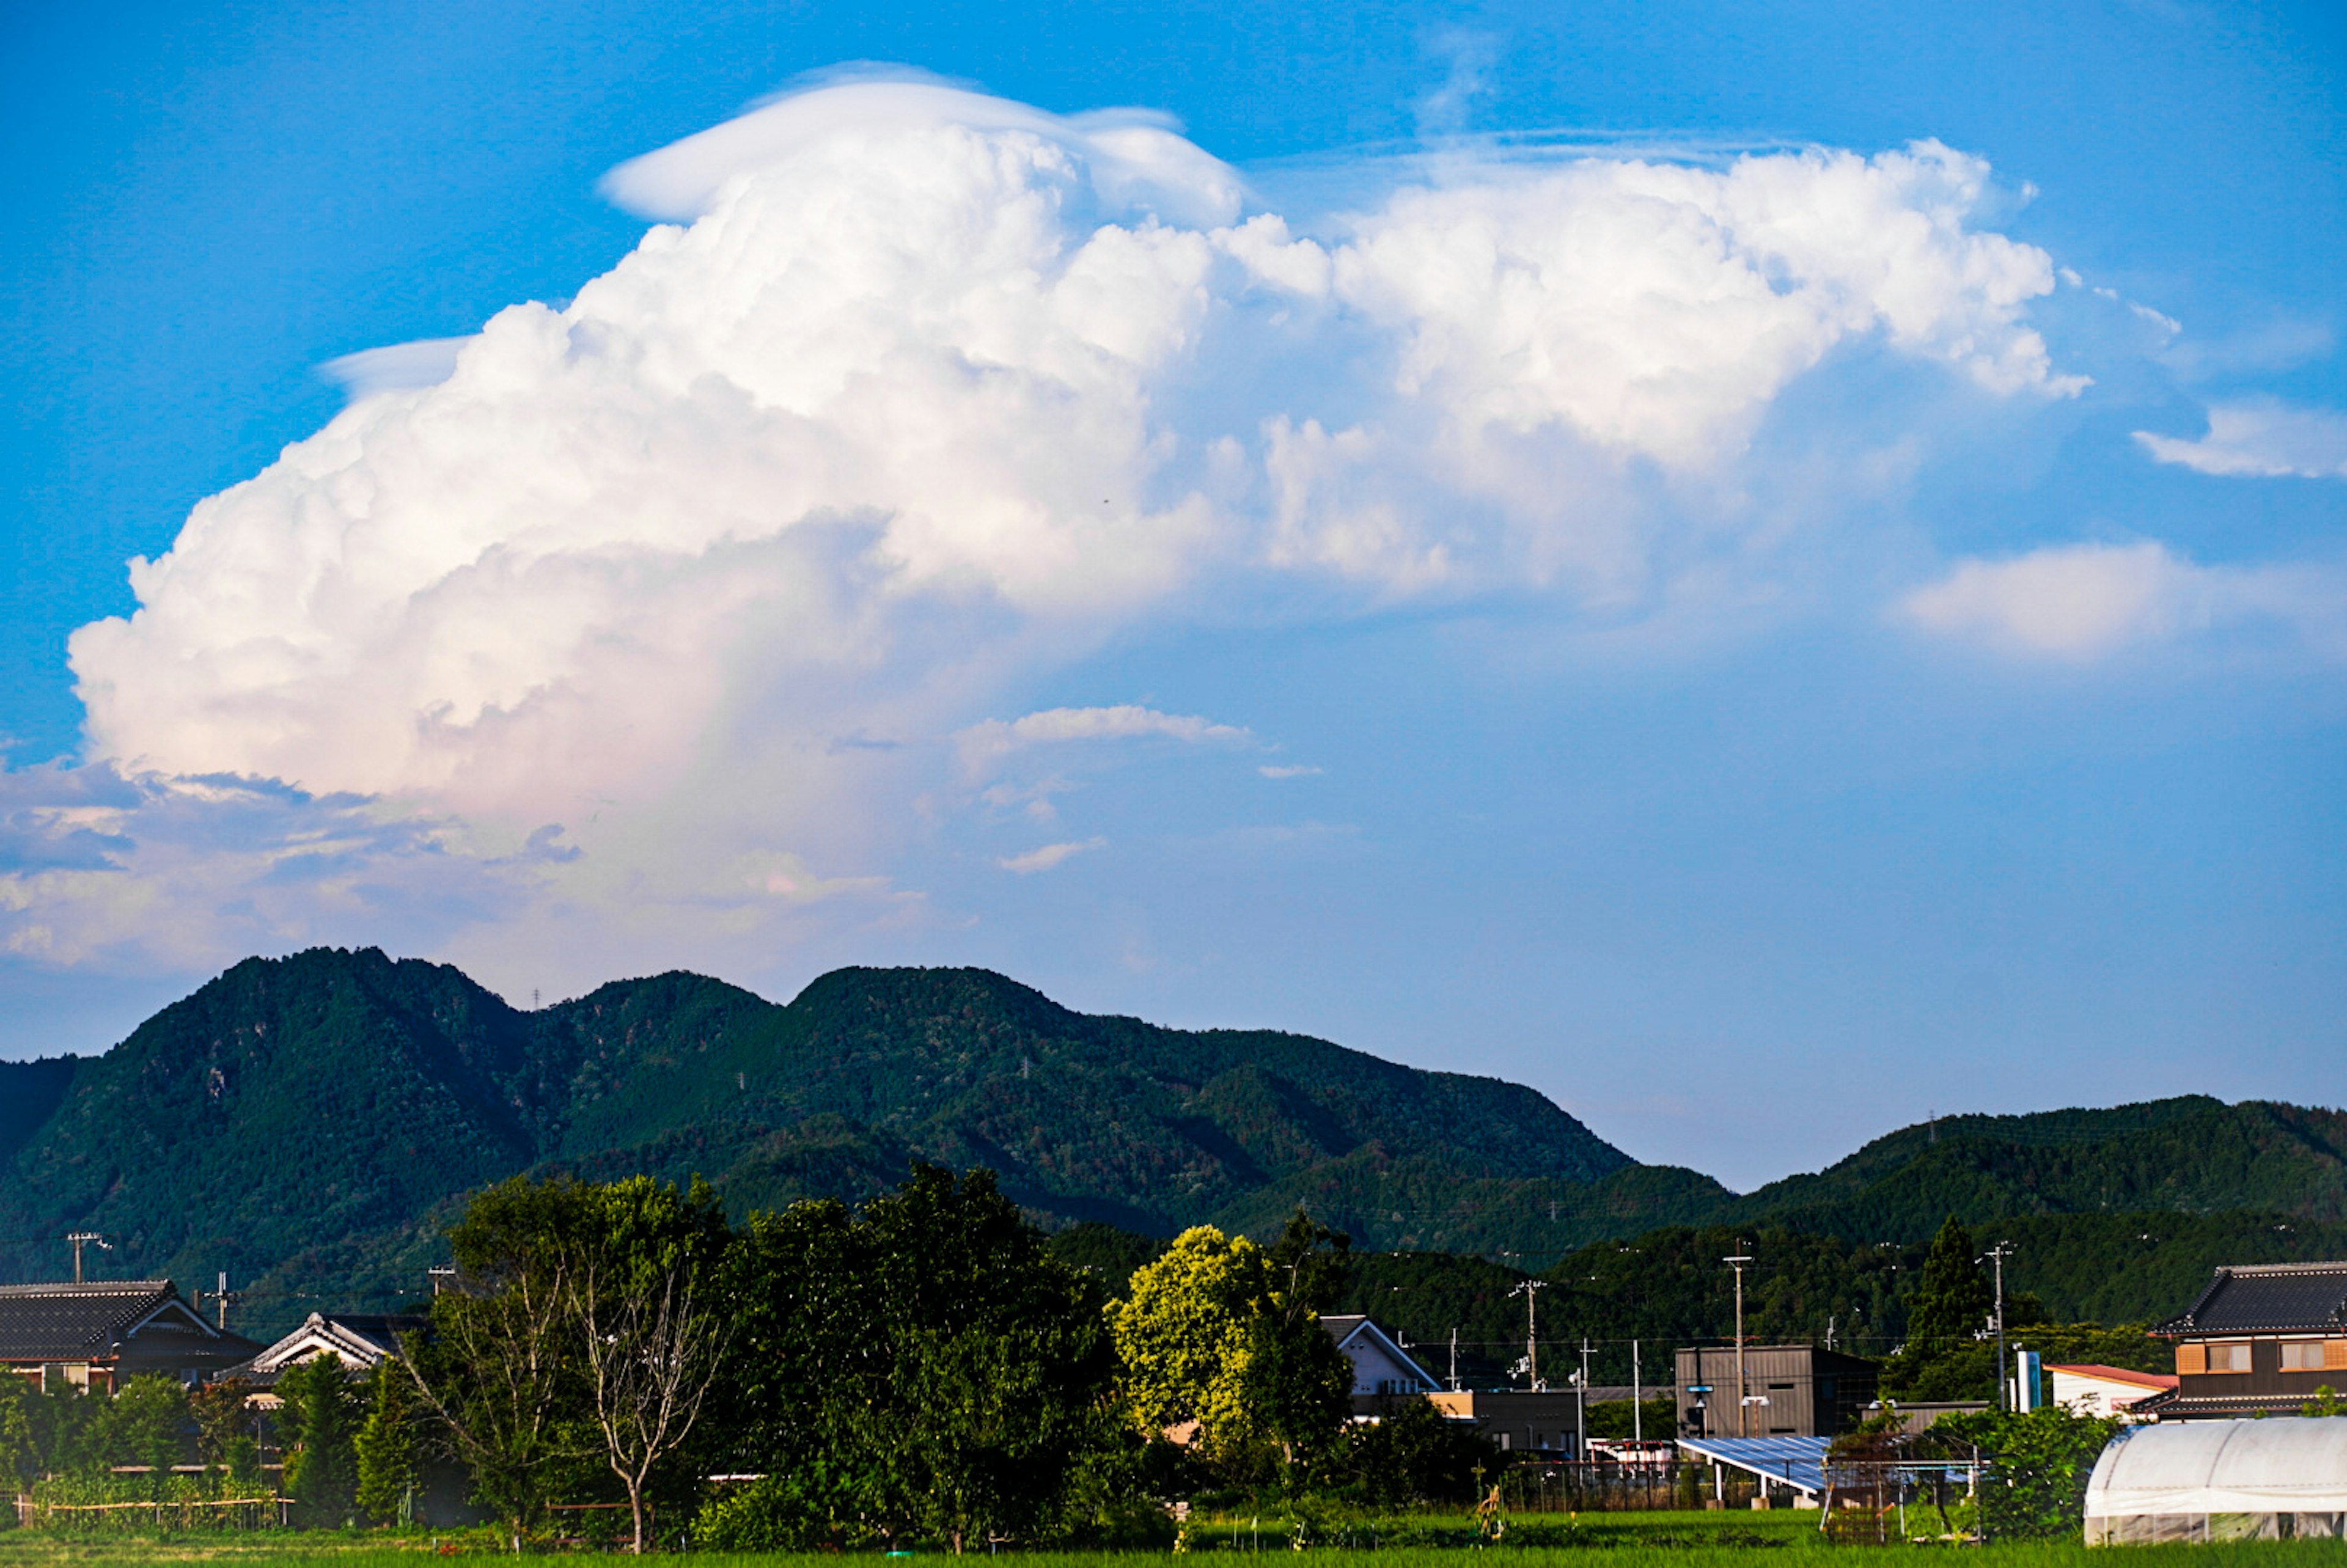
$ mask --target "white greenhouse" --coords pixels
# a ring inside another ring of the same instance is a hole
[[[2347,1522],[2347,1419],[2284,1418],[2147,1425],[2123,1430],[2099,1456],[2084,1502],[2086,1542],[2092,1545],[2307,1537],[2338,1538]]]

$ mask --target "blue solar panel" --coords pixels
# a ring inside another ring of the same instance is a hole
[[[1679,1440],[1679,1447],[1687,1451],[1786,1484],[1799,1491],[1814,1493],[1824,1490],[1823,1468],[1829,1440],[1822,1437],[1779,1436],[1768,1438]]]

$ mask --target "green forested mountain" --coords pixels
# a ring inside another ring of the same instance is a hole
[[[1908,1276],[1946,1215],[2017,1245],[2008,1277],[2058,1319],[2141,1320],[2178,1311],[2216,1264],[2347,1254],[2347,1114],[2192,1097],[2102,1110],[1946,1118],[1885,1135],[1829,1168],[1737,1196],[1692,1170],[1635,1164],[1534,1091],[1489,1079],[1415,1071],[1309,1038],[1268,1031],[1183,1031],[1072,1012],[1000,976],[973,969],[837,970],[784,1006],[687,973],[619,982],[538,1011],[518,1011],[450,967],[323,949],[241,964],[150,1020],[103,1058],[0,1064],[0,1278],[56,1277],[68,1229],[98,1229],[116,1243],[101,1268],[205,1284],[222,1268],[248,1293],[248,1326],[269,1328],[321,1303],[380,1304],[414,1292],[461,1194],[519,1170],[710,1178],[738,1211],[823,1193],[857,1199],[892,1187],[914,1158],[998,1170],[1005,1192],[1078,1247],[1102,1271],[1129,1270],[1155,1237],[1200,1221],[1264,1234],[1300,1204],[1357,1240],[1356,1307],[1430,1345],[1457,1327],[1469,1358],[1496,1367],[1519,1353],[1523,1276],[1544,1276],[1542,1338],[1692,1339],[1727,1332],[1726,1251],[1753,1250],[1752,1332],[1885,1345],[1901,1334]]]
[[[1181,1031],[1071,1012],[1001,977],[978,970],[842,970],[817,979],[788,1007],[689,974],[620,982],[535,1013],[517,1010],[448,967],[323,948],[280,960],[249,960],[150,1020],[104,1058],[15,1069],[52,1103],[0,1166],[1,1266],[15,1277],[54,1276],[67,1229],[95,1228],[115,1238],[107,1270],[206,1281],[220,1268],[289,1317],[305,1290],[349,1302],[414,1289],[455,1197],[520,1169],[708,1177],[738,1206],[773,1205],[815,1192],[858,1197],[895,1184],[913,1157],[999,1171],[1004,1190],[1048,1224],[1094,1218],[1152,1233],[1214,1218],[1239,1227],[1318,1186],[1379,1196],[1409,1185],[1438,1204],[1495,1183],[1527,1210],[1542,1193],[1568,1200],[1631,1163],[1537,1092],[1494,1080],[1411,1070],[1317,1040],[1268,1031]],[[1708,1202],[1724,1191],[1688,1175]]]
[[[1776,1182],[1719,1208],[1724,1223],[1771,1221],[1866,1241],[1925,1236],[1949,1212],[1973,1219],[2088,1213],[2269,1211],[2312,1221],[2347,1220],[2347,1113],[2261,1102],[2229,1105],[2209,1097],[2192,1096],[2100,1110],[2076,1109],[2027,1115],[1949,1117],[1890,1133],[1821,1172]]]

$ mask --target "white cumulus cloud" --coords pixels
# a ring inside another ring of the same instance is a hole
[[[2134,438],[2161,462],[2184,466],[2210,476],[2347,477],[2347,413],[2291,406],[2272,399],[2214,405],[2208,411],[2209,433],[2203,439],[2192,440],[2138,431]]]
[[[1703,167],[1631,158],[1394,165],[1386,191],[1346,214],[1264,211],[1241,178],[1159,117],[1127,111],[1062,118],[926,80],[841,84],[790,96],[613,170],[606,190],[661,223],[563,307],[518,302],[471,334],[336,361],[352,405],[258,475],[198,504],[167,554],[130,563],[136,610],[79,629],[69,645],[92,760],[143,779],[227,775],[451,822],[500,842],[553,824],[582,857],[547,875],[565,897],[632,913],[719,908],[734,929],[776,901],[885,894],[904,827],[945,773],[982,774],[1018,748],[1093,738],[1238,743],[1244,731],[1134,706],[984,717],[1126,630],[1288,583],[1337,616],[1413,594],[1620,581],[1646,571],[1671,519],[1624,501],[1649,469],[1733,487],[1733,466],[1785,389],[1854,344],[1942,370],[1993,399],[2073,394],[2026,313],[2055,276],[2046,253],[1984,229],[1988,166],[1932,142],[1875,156],[1818,150]]]

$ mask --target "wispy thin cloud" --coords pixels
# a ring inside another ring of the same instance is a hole
[[[2198,441],[2135,431],[2133,437],[2160,462],[2182,466],[2211,476],[2270,477],[2295,477],[2324,478],[2347,477],[2347,413],[2289,405],[2272,399],[2212,405],[2209,410],[2209,434]]]
[[[1105,837],[1096,836],[1083,841],[1051,844],[1020,855],[999,858],[995,863],[1002,869],[1021,876],[1031,875],[1053,869],[1077,855],[1104,848],[1108,842]]]
[[[965,774],[975,778],[989,774],[1000,761],[1023,748],[1076,742],[1162,738],[1188,744],[1243,743],[1252,738],[1246,728],[1218,723],[1199,715],[1170,714],[1138,704],[1093,707],[1063,707],[1030,713],[1013,721],[989,720],[960,732],[956,745]]]

